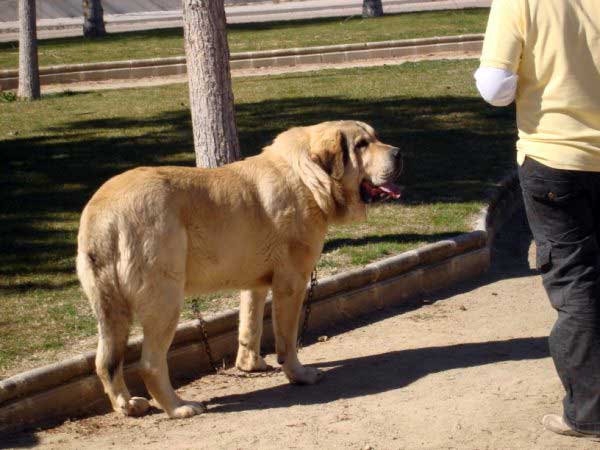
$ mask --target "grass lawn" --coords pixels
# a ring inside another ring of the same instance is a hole
[[[377,19],[352,18],[348,19],[317,19],[289,22],[274,22],[250,24],[235,24],[228,27],[230,51],[235,52],[335,44],[475,33],[484,32],[489,9],[472,9],[390,15]],[[184,55],[182,30],[178,28],[111,34],[102,39],[91,40],[78,37],[46,40],[39,41],[39,61],[42,66],[49,65],[162,57]],[[18,49],[16,43],[0,43],[0,69],[16,68],[18,64]]]
[[[94,191],[110,176],[137,165],[194,164],[186,84],[148,88],[50,95],[37,102],[0,102],[0,231],[0,376],[33,360],[47,361],[47,355],[95,333],[95,320],[79,289],[74,269],[79,212]],[[476,96],[471,75],[477,64],[474,60],[409,63],[402,65],[234,79],[238,127],[245,156],[255,154],[279,132],[294,125],[306,125],[333,119],[359,119],[373,124],[383,141],[401,146],[405,155],[404,200],[371,208],[369,222],[331,229],[320,264],[321,274],[332,273],[469,230],[471,219],[483,204],[486,190],[513,166],[515,133],[513,109],[489,107]],[[213,296],[202,299],[206,308],[221,308],[224,302]]]

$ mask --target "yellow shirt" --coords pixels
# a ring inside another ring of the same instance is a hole
[[[562,169],[600,172],[600,0],[494,0],[490,12],[481,58],[481,66],[510,70],[519,76],[516,101],[519,138],[517,145],[519,164],[528,156],[550,167]]]

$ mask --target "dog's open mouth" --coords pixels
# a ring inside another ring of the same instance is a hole
[[[363,180],[360,186],[360,190],[361,198],[364,203],[370,203],[375,201],[379,201],[391,199],[399,199],[401,196],[401,191],[398,185],[391,182],[388,182],[381,185],[377,186],[367,180]]]

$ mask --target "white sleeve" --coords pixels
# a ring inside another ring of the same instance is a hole
[[[474,74],[478,91],[484,100],[494,106],[506,106],[513,102],[515,98],[518,80],[518,76],[512,72],[507,70],[491,67],[480,67]]]

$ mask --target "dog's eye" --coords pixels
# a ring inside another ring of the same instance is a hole
[[[345,135],[342,135],[342,150],[343,160],[344,168],[347,164],[349,159],[349,154],[347,138]]]
[[[361,139],[356,143],[355,148],[364,148],[368,146],[369,144],[367,140],[363,138],[364,139]]]

